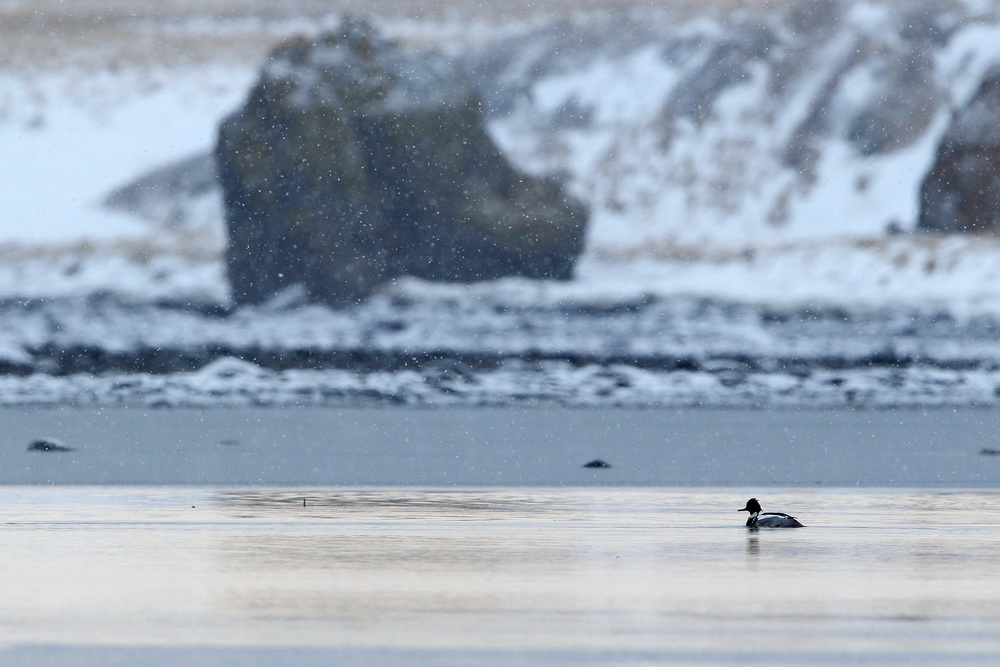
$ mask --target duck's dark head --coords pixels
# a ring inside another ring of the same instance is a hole
[[[747,502],[745,507],[737,511],[746,511],[750,513],[750,515],[746,523],[747,527],[753,530],[757,530],[757,524],[758,516],[761,511],[761,507],[757,499],[751,497]]]
[[[761,506],[756,498],[752,498],[747,501],[746,506],[738,511],[746,511],[751,513],[751,515],[755,514],[759,514],[761,511]]]

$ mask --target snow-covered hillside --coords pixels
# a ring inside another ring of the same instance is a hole
[[[973,238],[933,241],[905,236],[884,241],[885,230],[911,231],[917,218],[920,186],[951,111],[968,99],[983,75],[1000,60],[1000,23],[961,4],[802,2],[778,9],[744,9],[724,15],[655,9],[582,14],[569,21],[499,24],[491,34],[481,26],[459,36],[451,22],[384,20],[382,29],[406,41],[446,48],[466,59],[493,116],[493,131],[512,158],[530,171],[563,173],[592,208],[587,257],[579,269],[580,287],[600,284],[600,297],[650,291],[738,299],[913,305],[929,299],[929,308],[992,309],[1000,274],[992,240]],[[103,289],[140,297],[225,301],[227,288],[216,257],[224,241],[218,192],[151,194],[155,204],[143,212],[155,222],[104,206],[109,193],[146,173],[210,150],[219,119],[237,105],[255,75],[258,62],[222,56],[211,62],[127,63],[119,67],[18,69],[0,72],[3,107],[0,130],[6,158],[0,164],[0,258],[0,296],[80,295]],[[136,33],[202,34],[260,31],[271,44],[300,31],[319,31],[337,16],[272,24],[180,22],[134,26]]]
[[[997,389],[995,332],[1000,324],[1000,242],[988,237],[914,235],[921,184],[952,111],[971,97],[983,75],[1000,62],[1000,20],[973,4],[802,2],[776,7],[741,6],[735,11],[618,7],[508,23],[394,16],[375,20],[387,33],[414,45],[440,47],[463,59],[484,97],[495,135],[508,154],[527,171],[561,173],[593,209],[587,252],[567,284],[507,280],[468,286],[403,281],[354,312],[305,307],[292,292],[261,308],[230,312],[221,251],[225,241],[218,192],[170,175],[175,164],[203,165],[220,119],[240,103],[271,45],[297,32],[316,32],[338,19],[334,13],[269,22],[226,19],[124,21],[115,39],[150,49],[141,58],[105,57],[99,43],[80,57],[0,64],[0,362],[12,375],[0,389],[0,402],[145,400],[152,403],[361,399],[485,403],[523,400],[728,405],[993,403]],[[107,206],[108,195],[152,172],[130,198],[133,213]],[[150,44],[201,42],[198,58],[168,56]],[[219,357],[237,357],[257,365],[230,360],[199,374],[198,368]],[[92,378],[93,372],[148,373]]]
[[[491,102],[504,108],[495,128],[509,152],[529,168],[564,171],[594,209],[591,249],[599,254],[669,254],[679,248],[754,246],[847,236],[880,236],[889,228],[912,230],[918,216],[920,183],[927,172],[951,112],[966,103],[987,71],[1000,61],[1000,24],[982,24],[957,7],[931,4],[806,3],[791,12],[741,13],[726,20],[688,19],[673,24],[667,14],[652,22],[641,16],[617,23],[542,28],[512,46],[499,44],[480,63],[482,79],[497,78],[502,86]]]

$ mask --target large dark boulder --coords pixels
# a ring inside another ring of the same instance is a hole
[[[404,274],[435,280],[474,281],[509,276],[568,279],[583,245],[587,213],[555,180],[525,175],[511,166],[487,133],[479,96],[459,66],[441,54],[408,50],[379,36],[365,21],[352,19],[315,41],[296,39],[274,51],[243,107],[221,124],[216,154],[229,232],[227,260],[233,298],[237,303],[259,303],[291,284],[303,284],[312,297],[335,306],[364,299],[386,281]]]
[[[1000,71],[986,77],[969,103],[955,113],[938,149],[935,162],[921,186],[921,205],[918,228],[936,232],[956,232],[993,233],[1000,229],[1000,121]]]

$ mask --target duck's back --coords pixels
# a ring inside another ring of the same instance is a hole
[[[758,517],[757,524],[760,527],[774,528],[783,527],[805,527],[795,517],[782,513],[763,513]]]

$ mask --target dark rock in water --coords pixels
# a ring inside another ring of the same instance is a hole
[[[74,448],[64,445],[59,440],[43,438],[32,441],[27,447],[27,451],[48,452],[71,452],[76,450]]]
[[[955,113],[938,149],[935,163],[921,186],[921,208],[918,223],[920,229],[937,232],[993,232],[998,229],[1000,202],[1000,171],[996,168],[1000,159],[1000,124],[996,121],[1000,113],[1000,70],[985,78],[977,92],[966,106]]]
[[[229,233],[228,270],[234,301],[258,304],[289,285],[304,284],[311,297],[335,306],[359,302],[388,280],[403,275],[447,281],[476,281],[508,276],[569,279],[583,244],[587,213],[557,181],[521,174],[507,162],[486,131],[480,97],[460,66],[439,53],[410,51],[380,36],[363,20],[346,19],[339,29],[314,40],[296,39],[276,49],[243,107],[222,123],[216,153]]]
[[[611,468],[612,466],[604,460],[600,459],[596,459],[587,463],[582,466],[584,468],[590,468],[594,469],[601,468]]]
[[[988,448],[982,448],[979,453],[981,455],[1000,456],[1000,449]]]

